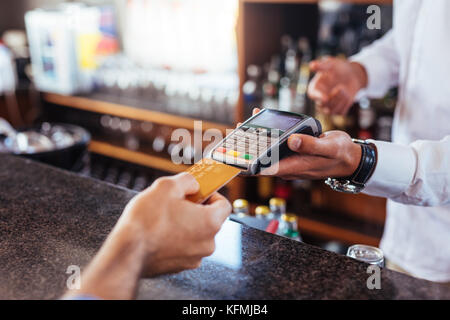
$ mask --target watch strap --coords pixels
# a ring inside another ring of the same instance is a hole
[[[364,185],[369,179],[373,173],[377,157],[376,148],[374,144],[366,142],[361,143],[358,139],[353,141],[361,145],[361,157],[360,162],[357,168],[353,174],[349,177],[347,179],[354,183],[356,183]]]
[[[362,191],[365,187],[365,183],[369,180],[373,173],[375,169],[377,160],[377,150],[375,144],[367,142],[362,140],[352,139],[353,142],[359,144],[361,147],[361,157],[360,162],[356,170],[351,176],[339,178],[327,178],[325,181],[326,184],[336,191],[348,193],[356,194]]]

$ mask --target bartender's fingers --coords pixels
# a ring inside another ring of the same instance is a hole
[[[281,160],[280,162],[272,166],[261,171],[261,175],[274,176],[283,178],[294,175],[298,178],[300,173],[301,175],[305,170],[305,164],[302,157],[297,156],[293,156]]]
[[[259,108],[253,108],[252,113],[252,115],[255,115],[261,111]],[[240,122],[238,122],[236,126],[237,127],[241,126],[243,124]]]
[[[342,86],[338,85],[331,91],[330,98],[326,106],[325,107],[330,110],[331,110],[331,113],[336,114],[344,114],[347,110],[348,101],[349,99],[345,90]]]
[[[253,108],[252,113],[252,115],[255,115],[261,111],[260,108]]]
[[[308,86],[307,93],[309,97],[313,100],[317,102],[323,103],[327,103],[329,99],[329,93],[331,89],[331,85],[330,80],[328,75],[324,73],[318,73],[313,78]]]
[[[326,139],[329,135],[328,132],[323,134],[320,138],[317,138],[309,135],[299,134],[293,134],[289,137],[288,141],[288,145],[291,150],[300,154],[305,155],[312,155],[328,157],[332,157],[335,153],[337,146],[333,139]]]
[[[326,71],[330,69],[331,68],[333,64],[333,60],[331,57],[327,56],[311,61],[309,65],[311,71],[315,72],[322,71]]]

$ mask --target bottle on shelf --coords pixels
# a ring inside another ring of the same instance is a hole
[[[300,233],[298,229],[298,219],[296,215],[294,214],[285,213],[281,215],[279,225],[277,232],[277,234],[297,241],[302,241],[302,239]]]
[[[258,176],[257,179],[257,190],[258,198],[260,202],[267,202],[270,198],[273,193],[273,182],[274,178],[272,177],[262,176]]]
[[[278,67],[280,74],[283,77],[287,75],[286,64],[286,59],[291,53],[292,48],[293,44],[293,40],[291,36],[286,34],[287,35],[283,35],[280,39],[281,47],[281,53],[279,62]]]
[[[298,40],[298,59],[300,67],[298,71],[297,82],[295,90],[295,97],[293,102],[292,111],[297,113],[310,114],[311,112],[309,105],[309,100],[307,96],[307,89],[310,78],[310,71],[309,64],[312,58],[312,55],[308,39],[303,37]]]
[[[251,110],[255,107],[259,106],[262,98],[262,88],[260,84],[261,71],[260,67],[252,64],[247,67],[247,80],[244,84],[242,88],[245,106],[245,110],[251,115]]]
[[[243,199],[236,199],[233,203],[233,213],[237,215],[239,217],[244,217],[248,215],[249,213],[249,204],[247,200]]]
[[[376,113],[374,109],[371,105],[370,100],[366,98],[364,98],[359,101],[358,118],[358,138],[363,140],[368,139],[374,138],[374,134],[376,123]]]
[[[280,179],[276,179],[275,182],[274,191],[273,193],[274,197],[281,198],[288,202],[291,200],[292,196],[292,187],[291,183],[285,180]]]
[[[292,90],[291,81],[289,77],[286,76],[280,79],[278,106],[279,110],[286,111],[292,111]]]
[[[282,217],[280,216],[286,212],[286,200],[282,198],[272,198],[269,200],[270,212],[273,214],[274,218],[279,220]]]
[[[263,206],[257,206],[255,209],[255,217],[261,219],[268,220],[272,220],[274,217],[274,215],[271,211],[268,206]]]
[[[377,140],[386,141],[391,141],[391,134],[393,121],[393,117],[391,116],[385,115],[387,116],[382,116],[378,118],[377,123],[377,131],[376,138]]]
[[[171,132],[171,128],[169,127],[161,125],[157,127],[154,138],[153,137],[152,147],[153,151],[158,152],[156,153],[161,153],[165,151],[168,143],[170,140]]]
[[[262,106],[265,108],[278,109],[278,87],[280,78],[280,74],[278,70],[279,60],[279,56],[273,56],[270,63],[267,68],[267,76],[263,83],[262,88],[263,93],[262,102]]]

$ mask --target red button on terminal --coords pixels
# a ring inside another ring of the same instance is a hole
[[[220,147],[216,149],[217,152],[224,153],[226,152],[226,149],[222,147]]]

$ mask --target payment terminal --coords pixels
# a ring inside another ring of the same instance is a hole
[[[224,138],[218,145],[214,147],[209,155],[192,166],[187,171],[198,181],[200,188],[196,194],[190,195],[186,198],[197,203],[204,202],[214,192],[218,190],[239,174],[248,174],[253,175],[259,173],[262,168],[271,166],[284,157],[288,156],[290,152],[286,142],[289,136],[294,133],[306,134],[318,137],[321,133],[321,123],[313,118],[305,115],[269,109],[264,109],[250,118]]]
[[[320,122],[310,116],[282,111],[269,109],[264,109],[250,118],[223,139],[212,151],[211,158],[215,160],[241,169],[244,173],[253,175],[258,173],[262,168],[271,166],[290,153],[286,142],[289,136],[294,133],[301,133],[318,137],[321,133],[321,126]]]

